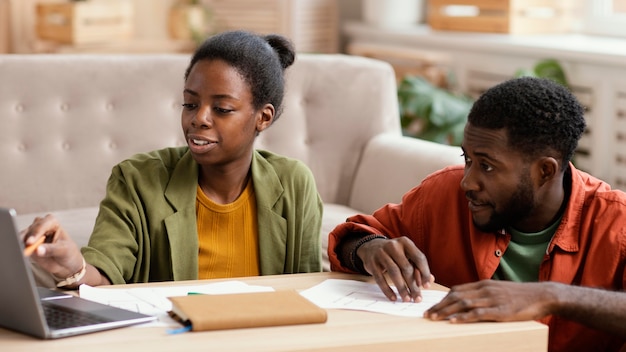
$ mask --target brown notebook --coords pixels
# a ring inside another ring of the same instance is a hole
[[[172,302],[172,310],[169,314],[186,325],[191,324],[191,331],[199,331],[258,327],[318,323],[324,323],[327,319],[327,313],[325,309],[319,307],[302,296],[294,290],[282,290],[278,291],[231,294],[207,295],[203,294],[173,297],[168,297]]]

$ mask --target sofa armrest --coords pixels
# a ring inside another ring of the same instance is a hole
[[[406,192],[417,185],[427,176],[433,172],[450,165],[460,164],[464,163],[461,147],[449,146],[414,138],[388,134],[380,134],[372,139],[366,146],[353,183],[348,206],[366,213],[371,213],[387,203],[398,203]]]

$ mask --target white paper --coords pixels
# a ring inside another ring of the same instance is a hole
[[[180,296],[184,296],[191,293],[212,294],[228,294],[252,292],[263,292],[274,291],[273,287],[250,285],[240,281],[232,280],[209,284],[193,285],[181,285],[146,287],[138,287],[125,289],[119,288],[107,288],[106,286],[94,287],[86,285],[81,285],[79,291],[80,297],[93,301],[109,305],[158,317],[157,321],[152,323],[137,325],[137,327],[144,327],[165,326],[175,328],[181,325],[168,316],[167,312],[171,309],[171,302],[167,297]]]
[[[414,302],[390,301],[376,284],[367,283],[359,281],[350,280],[329,279],[309,289],[299,292],[303,296],[319,306],[328,309],[344,309],[368,311],[402,316],[415,317],[422,317],[425,311],[440,301],[448,293],[444,291],[421,289],[422,301],[418,302]]]

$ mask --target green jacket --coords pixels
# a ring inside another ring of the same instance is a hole
[[[198,240],[195,209],[198,166],[188,151],[187,147],[165,149],[137,155],[115,166],[108,181],[106,195],[101,203],[94,229],[87,246],[81,249],[87,262],[95,266],[115,284],[198,279]],[[302,162],[265,151],[256,151],[252,156],[252,178],[257,202],[260,264],[261,275],[267,275],[321,271],[321,246],[320,235],[322,212],[322,204],[311,172]]]

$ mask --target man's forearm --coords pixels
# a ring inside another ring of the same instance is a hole
[[[555,284],[558,291],[559,303],[553,308],[553,314],[574,321],[578,322],[589,327],[604,331],[621,337],[626,339],[626,292],[620,291],[610,291],[593,288],[560,284]]]

